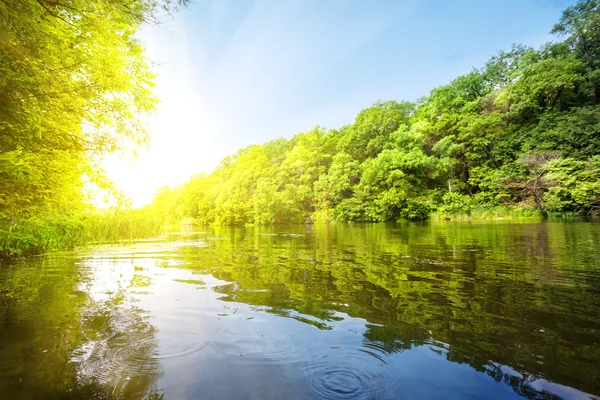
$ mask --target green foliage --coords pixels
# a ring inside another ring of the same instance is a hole
[[[574,51],[576,55],[591,67],[598,67],[600,60],[597,58],[600,53],[600,1],[596,0],[580,0],[577,4],[568,8],[564,11],[559,23],[556,24],[552,32],[566,37],[565,43],[569,45]]]
[[[544,202],[548,211],[560,212],[589,209],[597,212],[600,208],[600,156],[596,156],[586,161],[582,161],[571,158],[562,159],[552,164],[549,170],[548,174],[554,185],[544,194]]]
[[[553,32],[566,35],[565,41],[546,45],[538,50],[519,45],[493,56],[484,66],[431,91],[430,95],[416,103],[390,101],[377,103],[359,113],[353,123],[338,130],[327,131],[317,127],[310,132],[298,134],[290,140],[278,139],[261,146],[251,146],[224,160],[212,175],[197,177],[180,187],[159,192],[153,205],[156,213],[162,215],[165,223],[176,223],[188,216],[204,223],[261,225],[291,222],[327,222],[340,221],[375,222],[425,219],[435,209],[439,218],[447,219],[537,215],[557,212],[578,213],[597,213],[600,207],[598,164],[600,149],[600,16],[598,0],[583,0],[565,11]]]
[[[399,220],[409,220],[413,221],[418,220],[423,220],[427,219],[433,208],[429,203],[423,201],[408,199],[403,206],[399,213]]]
[[[157,236],[161,231],[161,224],[148,207],[144,209],[119,209],[99,211],[82,216],[58,216],[42,218],[32,218],[13,225],[5,225],[0,228],[0,258],[14,257],[55,251],[70,250],[89,243],[116,242]]]
[[[90,210],[83,190],[86,183],[93,183],[104,189],[113,190],[98,164],[104,154],[144,143],[148,140],[141,117],[153,109],[157,101],[151,92],[154,77],[142,47],[135,34],[142,23],[157,23],[159,15],[171,12],[186,0],[149,1],[145,0],[5,0],[0,3],[0,229],[3,254],[17,254],[72,247],[81,241],[84,229],[83,215]]]
[[[438,209],[438,210],[442,217],[447,218],[460,215],[469,215],[471,211],[472,207],[472,202],[471,197],[459,193],[453,192],[449,192],[444,195],[442,199],[443,203]]]
[[[386,102],[378,102],[371,107],[360,112],[357,117],[355,123],[342,129],[338,147],[340,151],[350,154],[355,159],[361,162],[369,158],[374,158],[385,146],[388,141],[391,134],[399,128],[402,124],[407,122],[414,109],[414,104],[407,102],[401,102],[390,101]]]
[[[22,249],[67,249],[86,240],[113,240],[146,235],[161,224],[179,224],[182,220],[225,225],[256,225],[344,221],[371,222],[424,219],[435,209],[440,218],[495,217],[506,214],[591,213],[599,212],[600,94],[600,21],[598,0],[583,0],[566,10],[553,32],[564,36],[564,41],[546,45],[537,50],[520,45],[495,55],[483,66],[436,89],[417,102],[380,101],[359,113],[354,122],[335,131],[318,127],[289,139],[275,139],[263,145],[251,145],[224,159],[210,175],[199,174],[180,187],[159,189],[150,209],[144,210],[148,223],[128,221],[126,216],[82,219],[89,212],[81,192],[85,181],[112,188],[93,161],[104,153],[121,149],[126,142],[143,143],[147,138],[138,114],[150,111],[156,102],[151,94],[152,74],[134,34],[141,22],[155,19],[157,8],[171,10],[181,2],[167,0],[161,4],[143,0],[50,2],[45,0],[11,0],[0,5],[0,29],[0,103],[2,107],[0,124],[0,218],[5,254],[17,254]]]

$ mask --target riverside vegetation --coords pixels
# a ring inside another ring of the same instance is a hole
[[[88,181],[110,191],[111,187],[97,166],[103,154],[120,151],[130,143],[142,144],[148,139],[140,118],[157,104],[151,92],[153,77],[141,47],[133,35],[142,23],[155,20],[163,9],[170,13],[182,3],[167,0],[158,5],[143,0],[87,1],[8,0],[0,4],[0,114],[0,253],[9,256],[68,248],[94,240],[112,240],[155,235],[162,225],[187,220],[199,223],[261,225],[282,223],[347,221],[372,222],[425,219],[433,215],[443,219],[477,218],[558,213],[591,214],[600,212],[600,0],[583,0],[566,9],[552,31],[562,40],[536,49],[521,45],[494,55],[485,65],[438,88],[416,102],[381,101],[359,113],[354,123],[332,131],[318,127],[289,139],[280,138],[261,145],[251,145],[224,159],[210,175],[200,174],[176,189],[162,188],[152,204],[141,211],[119,207],[111,212],[93,213],[82,191]],[[117,220],[120,228],[110,229]]]
[[[353,124],[330,130],[318,127],[289,139],[276,139],[261,145],[251,145],[224,159],[211,175],[199,175],[176,189],[164,188],[158,193],[152,206],[160,211],[168,224],[191,218],[200,223],[233,224],[263,224],[328,221],[372,222],[426,219],[434,212],[438,218],[480,218],[557,213],[597,214],[600,205],[600,1],[585,0],[567,9],[552,31],[565,40],[548,44],[537,50],[519,45],[495,55],[482,67],[431,91],[430,95],[415,102],[395,101],[378,102],[359,113]]]
[[[12,256],[64,249],[93,240],[110,240],[155,234],[156,230],[144,211],[128,210],[122,198],[118,203],[122,205],[109,212],[97,212],[90,206],[84,189],[91,184],[109,192],[115,191],[103,174],[100,165],[103,155],[146,142],[148,137],[143,125],[143,115],[152,110],[157,102],[151,91],[154,77],[142,47],[134,35],[142,23],[158,23],[161,16],[176,10],[185,0],[150,1],[146,0],[5,0],[0,3],[0,256]]]

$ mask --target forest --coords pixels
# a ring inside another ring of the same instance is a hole
[[[584,0],[565,10],[552,31],[560,40],[535,49],[520,44],[496,53],[484,66],[431,91],[429,95],[416,101],[380,101],[360,112],[352,124],[329,130],[317,126],[311,131],[297,134],[290,139],[279,138],[260,145],[251,145],[224,159],[210,175],[200,174],[176,189],[163,188],[156,195],[152,207],[162,215],[165,223],[191,222],[229,225],[348,221],[371,222],[426,219],[433,215],[441,219],[480,218],[559,214],[592,214],[600,212],[600,1]]]
[[[583,0],[565,10],[552,31],[558,39],[537,49],[518,44],[496,54],[483,66],[457,78],[416,101],[379,101],[359,113],[352,124],[329,130],[317,126],[310,131],[244,148],[222,160],[212,173],[196,175],[181,187],[159,189],[152,204],[142,209],[132,209],[104,175],[101,166],[102,156],[147,143],[150,135],[144,128],[144,117],[155,108],[157,100],[152,93],[154,79],[151,64],[135,34],[143,23],[155,23],[184,5],[186,1],[106,0],[5,0],[0,5],[0,255],[7,257],[67,249],[93,241],[112,241],[157,235],[165,224],[187,223],[229,225],[256,225],[315,222],[376,222],[404,220],[490,218],[559,214],[591,215],[600,212],[600,0]],[[89,184],[114,194],[119,204],[107,210],[97,210],[89,203]]]

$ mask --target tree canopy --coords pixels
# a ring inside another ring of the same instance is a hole
[[[251,145],[222,160],[213,173],[196,175],[181,187],[160,189],[150,209],[113,219],[139,222],[146,217],[153,223],[124,226],[123,232],[157,231],[149,225],[187,220],[228,225],[344,221],[370,222],[423,219],[434,212],[443,218],[498,216],[512,211],[545,215],[552,212],[599,213],[600,207],[600,0],[582,0],[567,9],[552,30],[559,40],[535,49],[520,44],[494,55],[482,66],[436,89],[417,101],[379,101],[359,113],[353,123],[334,130],[318,127],[288,139],[278,138],[261,145]],[[148,142],[143,116],[152,111],[158,101],[152,94],[154,74],[135,33],[143,23],[155,23],[182,5],[187,0],[2,0],[0,6],[0,250],[23,247],[19,242],[48,243],[43,234],[14,236],[16,231],[48,225],[45,220],[86,218],[91,209],[86,200],[84,186],[91,181],[105,188],[112,187],[99,166],[103,155]],[[71,235],[71,222],[52,225],[52,231]]]
[[[564,41],[546,44],[537,50],[519,45],[494,55],[484,66],[431,91],[429,95],[415,102],[380,101],[359,113],[353,123],[338,129],[328,130],[318,127],[289,139],[277,139],[262,145],[252,145],[225,159],[212,174],[197,176],[184,185],[173,189],[163,188],[156,196],[153,206],[170,223],[192,217],[202,223],[235,224],[261,224],[315,221],[393,221],[401,219],[424,219],[433,211],[446,218],[477,213],[494,216],[511,209],[530,211],[543,215],[552,212],[595,213],[600,209],[600,0],[583,0],[565,11],[553,30]]]

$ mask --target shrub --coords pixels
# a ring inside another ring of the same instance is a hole
[[[454,217],[460,215],[470,215],[472,208],[472,200],[469,196],[454,192],[448,192],[443,197],[443,203],[438,209],[439,214],[443,218],[447,218]]]

